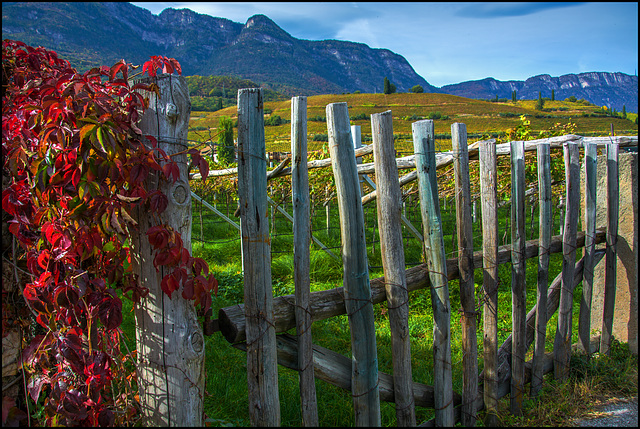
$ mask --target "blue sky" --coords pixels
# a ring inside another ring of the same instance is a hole
[[[444,85],[493,77],[499,80],[522,80],[540,74],[559,75],[594,71],[638,73],[638,2],[552,2],[546,3],[524,2],[472,3],[392,2],[253,2],[232,3],[222,2],[131,2],[156,14],[167,8],[188,8],[196,12],[229,19],[243,24],[254,14],[265,14],[295,38],[311,40],[336,39],[364,43],[373,48],[386,48],[405,57],[417,72],[431,84],[440,87]]]

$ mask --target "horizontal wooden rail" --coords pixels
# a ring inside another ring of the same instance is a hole
[[[351,392],[351,360],[343,355],[318,345],[313,344],[313,358],[315,377]],[[296,337],[287,333],[277,335],[277,348],[278,364],[294,370],[299,370],[297,355],[298,351],[298,345]],[[509,336],[502,345],[499,352],[499,359],[501,363],[499,370],[498,400],[510,393],[510,381],[511,373],[509,365],[509,357],[511,345],[511,336]],[[413,392],[416,405],[432,409],[435,405],[434,387],[423,383],[413,382]],[[380,400],[387,402],[394,402],[393,376],[378,371]],[[550,287],[548,293],[546,310],[550,316],[557,310],[559,303],[559,294],[562,276],[558,275]],[[527,313],[526,345],[528,349],[531,345],[534,337],[536,306]],[[456,422],[460,421],[462,396],[454,390],[453,394],[454,416]],[[544,355],[543,366],[543,375],[553,371],[553,352],[549,352]],[[476,410],[484,409],[482,377],[481,373],[476,402]],[[577,263],[574,275],[577,282],[583,275],[584,257]],[[528,360],[525,364],[524,384],[530,383],[532,362]],[[591,337],[590,348],[592,353],[598,351],[600,340],[599,336]],[[595,256],[597,264],[604,254],[604,250],[598,250]],[[233,346],[246,352],[246,343],[237,343]],[[436,420],[430,420],[419,426],[434,426]],[[579,345],[575,344],[572,349],[579,349]]]
[[[313,292],[310,297],[310,311],[314,322],[346,313],[344,299],[344,287],[339,287],[328,290]],[[238,304],[233,306],[223,308],[219,310],[218,318],[220,330],[229,343],[237,343],[246,341],[244,304]],[[276,333],[281,333],[295,327],[295,303],[294,294],[274,298],[273,303],[274,322]],[[426,263],[406,270],[407,289],[412,291],[429,287],[430,283]],[[372,298],[374,304],[387,300],[383,276],[370,281]],[[459,277],[458,261],[456,257],[447,260],[447,272],[449,281]],[[525,249],[525,259],[538,257],[538,239],[527,241]],[[511,245],[505,245],[499,247],[498,256],[498,263],[502,264],[511,261]],[[562,236],[553,236],[550,247],[550,254],[562,252]],[[601,228],[596,231],[595,244],[605,242],[606,238],[605,229]],[[474,255],[474,267],[481,270],[482,264],[482,251],[476,251]],[[585,232],[578,232],[576,244],[577,248],[584,247],[585,241]]]
[[[595,143],[601,148],[610,143],[615,143],[622,147],[631,147],[638,146],[638,136],[590,137],[584,137],[576,135],[566,135],[542,139],[531,140],[525,142],[525,151],[534,151],[539,143],[549,142],[551,149],[561,149],[564,143],[573,142],[590,143]],[[453,163],[453,151],[444,152],[436,153],[437,169]],[[282,176],[291,175],[291,167],[284,168],[287,162],[286,158],[279,166],[267,173],[269,179]],[[406,169],[415,168],[414,155],[397,158],[398,169]],[[208,177],[217,176],[237,175],[237,167],[218,170],[209,171]],[[329,158],[321,160],[313,160],[308,162],[308,168],[324,168],[332,166]],[[374,163],[367,163],[357,165],[359,174],[375,174]],[[496,145],[496,155],[501,156],[510,154],[510,142]],[[481,140],[469,145],[469,159],[477,159],[479,147]],[[373,145],[365,145],[355,150],[355,156],[359,157],[373,152]],[[203,178],[199,173],[191,174],[190,179],[197,180]]]
[[[351,381],[352,363],[350,359],[329,349],[313,344],[313,353],[314,373],[315,377],[351,392]],[[299,370],[297,362],[298,344],[295,336],[288,334],[279,334],[277,338],[278,363],[290,369]],[[413,389],[415,404],[423,407],[434,408],[434,387],[421,383],[413,382]],[[379,390],[380,400],[387,402],[394,402],[393,376],[382,372],[378,372],[379,380]],[[246,343],[240,343],[233,346],[246,352]],[[454,392],[453,397],[456,404],[461,403],[461,396]]]

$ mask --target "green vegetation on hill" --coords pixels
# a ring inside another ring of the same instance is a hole
[[[255,88],[261,86],[253,81],[232,76],[202,76],[196,75],[186,77],[192,104],[192,111],[200,111],[213,112],[227,107],[236,105],[237,95],[238,90],[242,88]],[[288,99],[285,95],[267,88],[263,88],[263,101],[282,101]]]

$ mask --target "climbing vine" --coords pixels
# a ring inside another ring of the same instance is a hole
[[[158,225],[140,233],[146,234],[155,252],[154,266],[167,272],[160,285],[168,296],[182,288],[182,297],[195,301],[205,313],[211,304],[211,291],[217,292],[217,283],[204,260],[193,257],[184,246],[180,234],[162,223],[160,215],[167,207],[168,199],[161,191],[148,188],[146,179],[153,174],[174,183],[180,174],[177,165],[158,145],[153,136],[144,136],[136,124],[147,106],[144,91],[158,92],[157,84],[133,84],[128,75],[135,68],[123,60],[110,67],[104,66],[79,73],[53,51],[28,46],[18,41],[4,40],[2,48],[3,95],[2,118],[3,174],[11,179],[2,194],[2,208],[10,215],[9,230],[19,245],[31,280],[24,286],[23,296],[35,319],[33,337],[23,352],[22,363],[28,374],[26,387],[33,402],[42,404],[44,422],[48,425],[69,425],[108,426],[129,424],[136,413],[133,369],[124,364],[133,358],[121,350],[122,296],[137,303],[149,293],[133,272],[129,243],[138,226],[130,213],[138,206],[159,220]],[[159,69],[164,73],[181,73],[179,62],[166,57],[155,56],[143,65],[141,73],[154,77]],[[206,178],[209,166],[194,147],[188,151],[194,164]]]

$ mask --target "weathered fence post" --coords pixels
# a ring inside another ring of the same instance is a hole
[[[512,267],[511,285],[512,295],[512,326],[513,338],[511,360],[512,375],[511,379],[510,410],[513,415],[521,415],[524,397],[525,355],[526,351],[525,343],[526,299],[526,279],[525,256],[524,252],[526,239],[524,226],[525,222],[525,215],[524,204],[525,172],[524,141],[511,141],[511,233],[512,249],[511,253]]]
[[[309,191],[307,160],[307,98],[301,96],[291,98],[291,136],[292,168],[291,179],[292,187],[294,251],[294,270],[296,327],[298,342],[298,357],[302,420],[303,426],[318,426],[318,418],[314,371],[311,326],[311,316],[309,304],[310,286],[310,240],[311,242]]]
[[[381,422],[378,381],[378,366],[373,308],[369,278],[364,226],[364,218],[354,150],[350,134],[350,127],[347,103],[333,103],[326,106],[326,115],[331,161],[336,184],[336,190],[340,215],[340,224],[342,240],[343,275],[345,302],[351,333],[352,361],[352,393],[355,416],[355,425],[360,426],[380,426]]]
[[[394,396],[398,426],[416,426],[416,421],[413,390],[411,358],[411,348],[408,323],[409,309],[409,297],[406,283],[404,250],[401,225],[399,221],[402,198],[395,155],[391,111],[371,115],[371,120],[374,160],[377,184],[377,210],[381,253],[388,307],[392,346]]]
[[[574,280],[576,245],[577,222],[580,200],[580,184],[579,147],[577,143],[565,143],[563,146],[565,163],[566,211],[564,226],[563,243],[562,286],[558,314],[557,330],[554,340],[554,379],[563,381],[568,375],[570,355],[571,351],[573,293],[575,285]]]
[[[539,247],[537,285],[537,308],[535,324],[535,340],[534,353],[532,359],[532,371],[530,388],[531,396],[536,397],[542,386],[543,378],[543,367],[545,352],[546,331],[548,319],[546,300],[547,302],[549,266],[550,253],[549,248],[551,242],[552,228],[552,218],[550,160],[550,143],[540,143],[537,147],[538,186],[539,192]]]
[[[434,360],[434,379],[436,422],[436,426],[454,426],[454,421],[450,333],[450,306],[446,263],[436,177],[436,170],[433,120],[423,120],[412,123],[414,149],[424,233],[425,258],[429,272],[431,297],[434,315],[434,338],[433,342]]]
[[[154,253],[144,232],[156,223],[148,213],[140,209],[136,216],[141,232],[131,243],[134,255],[134,269],[143,285],[149,289],[149,294],[135,307],[138,384],[142,412],[148,426],[202,426],[204,383],[204,338],[193,303],[183,298],[179,290],[169,297],[161,290],[161,280],[168,272],[165,267],[157,271],[153,264]],[[170,155],[185,151],[190,110],[189,93],[185,77],[165,74],[140,80],[146,83],[155,82],[159,88],[159,95],[153,92],[146,94],[149,98],[149,107],[141,119],[139,126],[144,135],[152,135],[157,139],[158,147]],[[159,174],[151,173],[148,179],[149,190],[158,189],[167,195],[169,205],[160,217],[169,226],[181,234],[184,248],[191,251],[191,203],[186,153],[174,156],[180,171],[179,179],[174,183],[162,179]]]
[[[585,236],[583,280],[582,294],[580,306],[579,319],[579,343],[585,351],[587,358],[591,357],[590,344],[590,332],[594,269],[595,236],[596,230],[596,193],[597,171],[597,145],[594,143],[586,143],[584,160],[585,168]]]
[[[479,151],[479,160],[481,188],[481,210],[483,242],[483,327],[484,332],[483,339],[484,368],[483,393],[486,415],[484,422],[485,426],[497,426],[498,392],[498,337],[497,333],[498,277],[498,248],[497,183],[496,143],[494,139],[480,142]]]
[[[238,90],[238,190],[240,211],[244,276],[244,296],[246,327],[248,393],[250,422],[255,426],[280,426],[280,419],[276,343],[272,302],[273,296],[271,281],[271,261],[267,203],[266,154],[265,145],[262,90],[258,87]]]
[[[475,294],[473,252],[473,226],[471,212],[471,198],[469,178],[469,160],[466,125],[462,123],[455,123],[451,125],[452,145],[452,151],[454,155],[454,171],[456,203],[456,224],[458,251],[458,263],[460,274],[460,296],[463,313],[462,318],[463,377],[463,390],[462,395],[461,418],[462,426],[476,426],[476,406],[475,402],[478,395],[478,377]]]
[[[619,146],[613,143],[606,145],[607,175],[607,235],[605,261],[605,277],[603,311],[603,318],[600,349],[600,353],[609,354],[611,343],[613,327],[613,320],[615,303],[617,268],[617,252],[619,205],[619,172],[618,168]]]

